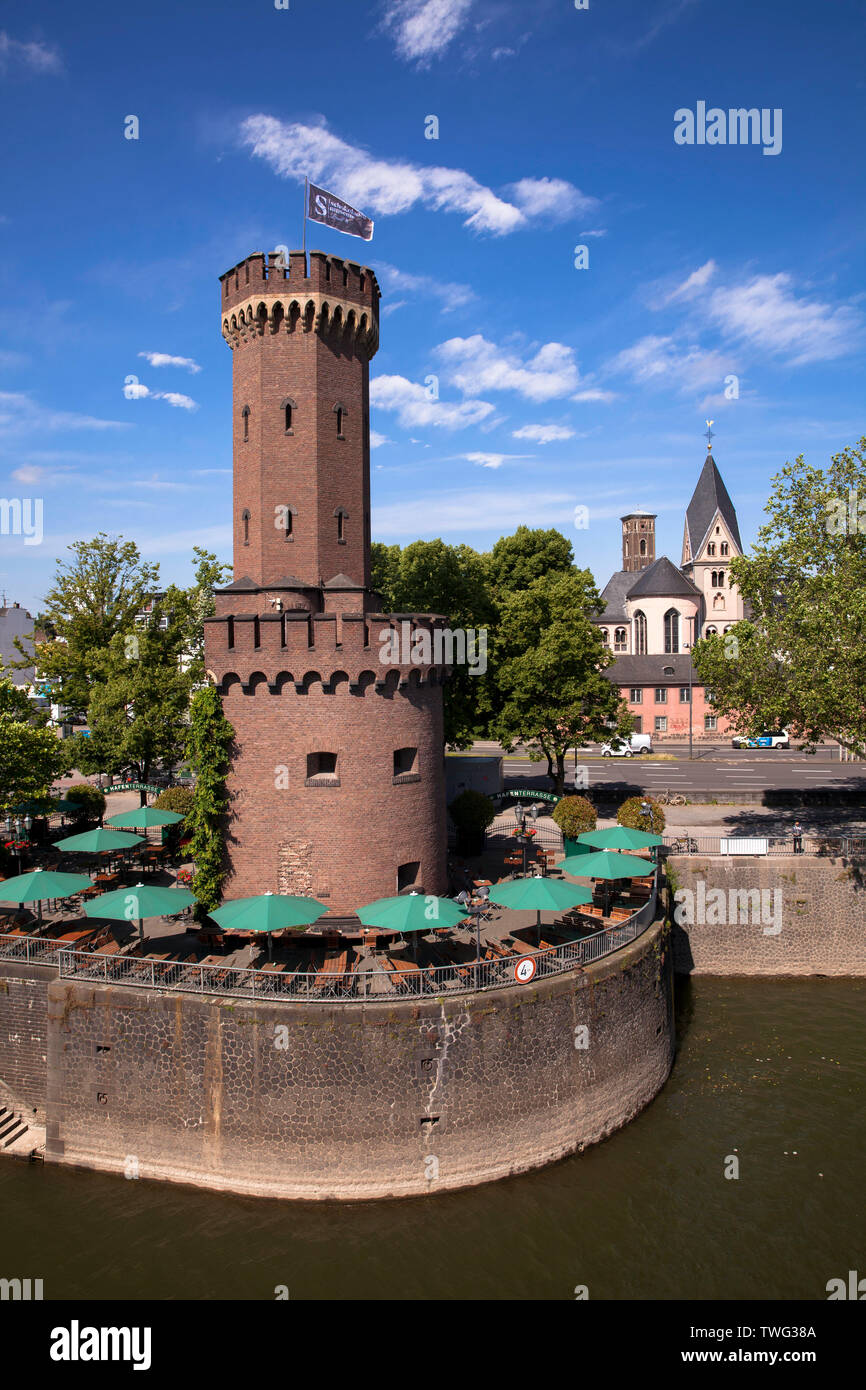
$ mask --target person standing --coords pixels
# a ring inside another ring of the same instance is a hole
[[[803,854],[803,849],[802,844],[803,828],[799,820],[796,820],[793,826],[792,835],[793,833],[793,852],[796,854]]]

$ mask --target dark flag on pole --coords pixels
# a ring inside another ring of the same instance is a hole
[[[328,192],[309,182],[307,202],[307,215],[309,219],[326,225],[336,230],[368,241],[372,239],[374,223],[361,212]]]

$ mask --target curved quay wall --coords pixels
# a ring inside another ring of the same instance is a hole
[[[674,1048],[671,955],[666,925],[657,921],[627,946],[587,966],[519,985],[445,997],[300,1005],[100,985],[60,976],[48,985],[48,1047],[47,1160],[243,1193],[295,1199],[364,1199],[419,1195],[473,1185],[540,1167],[604,1138],[633,1118],[661,1090],[672,1065]],[[581,1026],[588,1028],[587,1048],[579,1047]]]

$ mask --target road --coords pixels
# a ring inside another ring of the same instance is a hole
[[[795,751],[759,750],[736,750],[725,746],[701,747],[690,762],[687,748],[665,749],[675,760],[658,762],[646,757],[608,758],[586,751],[578,753],[578,767],[587,769],[585,786],[596,789],[607,786],[620,792],[624,786],[635,793],[654,794],[668,790],[686,795],[699,793],[732,802],[743,796],[773,790],[816,788],[839,788],[860,792],[866,801],[866,762],[839,763],[837,751],[823,750],[812,756]],[[550,790],[544,763],[507,758],[502,768],[507,785],[520,784]],[[567,759],[567,787],[572,788],[574,776],[574,754]],[[494,751],[489,747],[475,751]]]

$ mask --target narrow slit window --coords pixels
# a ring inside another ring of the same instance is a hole
[[[247,509],[242,512],[243,536],[243,545],[249,545],[249,525],[251,517],[251,512]]]

